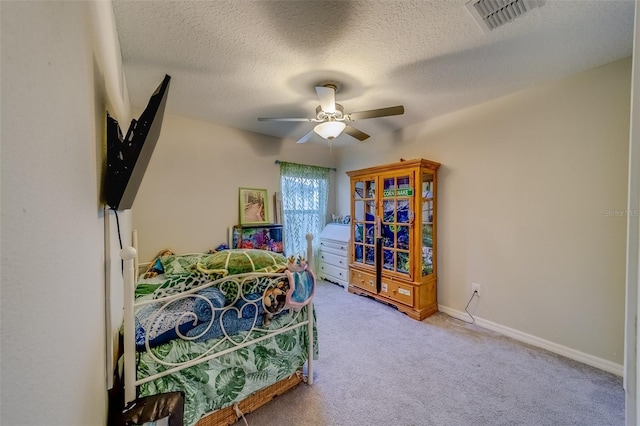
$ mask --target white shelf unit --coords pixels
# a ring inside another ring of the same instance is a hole
[[[318,276],[322,279],[340,285],[347,291],[349,284],[348,280],[349,274],[348,267],[349,263],[350,237],[350,224],[329,223],[319,235]]]

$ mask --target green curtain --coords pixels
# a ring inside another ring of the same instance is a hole
[[[287,256],[306,256],[306,234],[311,232],[314,236],[314,246],[318,241],[318,236],[326,224],[330,169],[328,168],[284,162],[280,162],[284,241],[284,251]]]

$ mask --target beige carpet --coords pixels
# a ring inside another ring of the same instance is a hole
[[[337,285],[319,281],[315,298],[320,356],[314,364],[314,384],[299,386],[244,417],[250,426],[291,425],[342,425],[346,426],[367,425],[527,425],[561,425],[600,426],[624,424],[624,394],[621,378],[586,365],[516,341],[493,332],[438,313],[421,322],[413,320],[391,307],[361,296],[349,294]],[[245,422],[241,420],[235,425],[244,426]]]

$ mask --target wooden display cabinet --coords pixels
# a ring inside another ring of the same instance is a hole
[[[437,241],[436,234],[437,212],[437,173],[440,163],[423,159],[413,159],[385,165],[347,172],[351,186],[351,249],[349,269],[349,292],[371,296],[378,300],[394,306],[416,320],[422,320],[437,311]]]

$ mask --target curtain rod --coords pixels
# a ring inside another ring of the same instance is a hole
[[[329,169],[335,171],[337,171],[337,169],[335,168],[319,166],[310,165],[295,163],[290,163],[292,164],[296,164],[306,166],[317,167],[321,167]],[[280,160],[275,160],[275,164],[279,164],[284,162]]]

